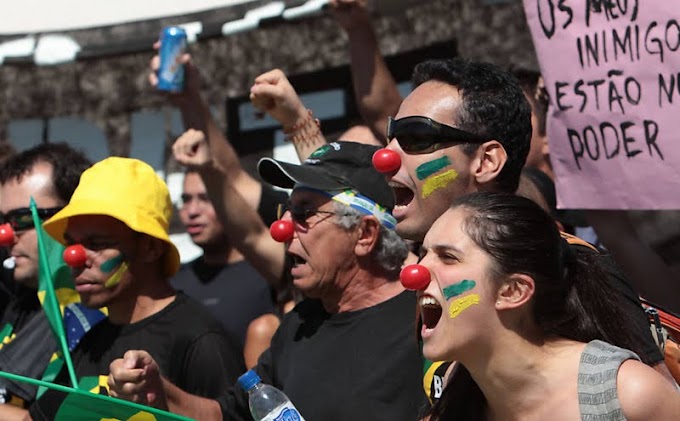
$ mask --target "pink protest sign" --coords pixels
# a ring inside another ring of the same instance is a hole
[[[680,209],[680,8],[675,0],[524,0],[524,6],[550,99],[548,126],[551,159],[557,179],[558,207],[565,208],[604,209]]]

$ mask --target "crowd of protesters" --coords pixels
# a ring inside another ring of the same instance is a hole
[[[67,385],[70,377],[65,367],[46,377],[56,346],[38,298],[38,245],[28,203],[34,198],[45,232],[64,246],[82,245],[87,258],[71,272],[83,308],[107,310],[73,345],[72,354],[76,377],[95,386],[94,391],[201,420],[250,420],[247,397],[235,380],[250,367],[266,382],[284,391],[306,420],[530,420],[535,419],[680,420],[680,363],[674,338],[663,336],[641,303],[640,296],[671,314],[680,312],[675,275],[636,235],[624,212],[557,210],[546,128],[548,99],[538,73],[455,58],[423,61],[413,71],[413,90],[403,99],[382,57],[364,0],[333,0],[329,9],[348,36],[354,93],[364,126],[349,128],[338,141],[327,142],[313,110],[307,109],[282,70],[270,70],[255,78],[249,94],[255,108],[276,120],[300,157],[299,165],[262,157],[257,168],[261,181],[245,171],[233,146],[216,123],[201,93],[198,66],[187,53],[180,58],[185,69],[184,91],[166,97],[180,109],[185,130],[172,147],[174,158],[186,168],[179,216],[193,242],[203,250],[202,256],[183,266],[168,233],[172,207],[166,185],[147,164],[135,159],[112,157],[94,164],[65,144],[44,144],[9,156],[0,167],[0,216],[14,233],[5,250],[7,279],[3,280],[0,370]],[[0,379],[0,420],[54,420],[67,394]],[[149,83],[157,85],[158,56],[151,58]],[[406,266],[426,276],[416,284],[402,268]]]

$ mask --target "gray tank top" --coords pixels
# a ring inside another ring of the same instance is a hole
[[[579,404],[582,421],[626,421],[619,402],[617,392],[617,375],[619,368],[623,362],[629,359],[634,359],[639,361],[639,357],[631,351],[617,347],[602,341],[595,340],[588,343],[581,354],[578,377],[578,386]]]

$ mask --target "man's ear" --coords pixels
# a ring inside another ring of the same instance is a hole
[[[512,309],[524,306],[533,297],[535,290],[535,282],[533,278],[524,274],[512,274],[502,284],[497,293],[496,308],[497,310],[506,309]]]
[[[484,143],[478,148],[474,162],[474,167],[471,174],[479,184],[489,183],[496,179],[503,168],[507,160],[507,153],[502,145],[497,140],[493,140]]]
[[[355,246],[355,252],[357,256],[368,256],[376,246],[380,235],[380,223],[376,217],[367,215],[362,218],[357,231],[357,242]]]
[[[147,263],[152,263],[157,261],[164,255],[167,250],[168,244],[161,240],[147,235],[142,235],[138,245],[138,255],[142,262]]]

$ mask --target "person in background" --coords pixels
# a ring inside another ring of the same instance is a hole
[[[203,254],[192,262],[181,266],[179,272],[170,280],[173,286],[205,305],[222,324],[227,332],[243,348],[249,323],[260,316],[274,312],[272,293],[267,282],[232,244],[213,207],[200,174],[196,171],[190,169],[185,172],[179,216],[193,242],[203,250]],[[200,132],[189,130],[181,136],[202,136]]]
[[[680,314],[680,282],[676,281],[680,275],[672,270],[650,246],[639,235],[627,211],[623,210],[597,210],[559,209],[555,209],[555,216],[566,232],[576,235],[599,247],[606,249],[631,280],[642,297],[659,307]],[[530,176],[540,185],[545,197],[551,201],[556,197],[554,181],[555,177],[550,160],[548,140],[546,126],[549,101],[540,73],[525,69],[516,69],[512,72],[518,79],[524,93],[532,108],[532,134],[530,150],[525,167],[538,169],[548,176],[547,180],[534,172]]]
[[[3,265],[0,269],[0,317],[2,317],[7,306],[14,294],[14,289],[11,277],[11,269],[7,269]],[[16,152],[15,150],[9,142],[0,140],[0,167],[8,159],[13,156]],[[0,261],[4,261],[9,257],[8,250],[4,247],[0,247]],[[0,196],[0,202],[2,200]]]

